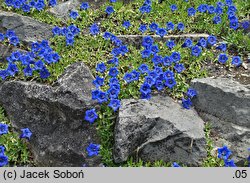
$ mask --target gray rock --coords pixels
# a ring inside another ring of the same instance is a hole
[[[86,148],[90,142],[99,143],[96,130],[96,124],[92,125],[85,121],[84,120],[85,111],[96,106],[97,104],[91,100],[91,90],[95,88],[92,84],[93,77],[89,69],[81,62],[71,65],[59,79],[55,86],[50,86],[33,82],[13,81],[5,81],[0,84],[0,105],[2,105],[6,111],[8,116],[14,127],[18,129],[27,127],[34,133],[30,140],[31,150],[33,153],[35,162],[40,166],[82,166],[83,164],[87,164],[87,166],[98,166],[100,163],[100,157],[89,158],[87,155]]]
[[[65,20],[69,19],[69,13],[71,10],[79,8],[81,3],[80,2],[79,0],[70,0],[65,2],[64,2],[57,5],[56,6],[49,9],[48,12],[52,14],[57,17],[62,19]]]
[[[19,49],[9,45],[10,46],[8,46],[1,44],[0,45],[0,62],[4,62],[6,58],[10,56],[12,52],[17,51],[19,51],[24,53],[27,51]]]
[[[246,159],[248,155],[248,150],[247,150],[250,146],[250,85],[243,85],[237,82],[230,79],[224,78],[205,78],[203,79],[196,79],[191,82],[191,87],[197,90],[198,95],[193,101],[195,107],[204,121],[210,122],[212,129],[212,136],[214,143],[215,147],[221,147],[226,144],[232,151],[233,153],[232,159],[233,158],[238,166],[243,166]]]
[[[196,79],[192,81],[191,86],[196,89],[199,93],[199,97],[197,97],[194,101],[195,106],[199,111],[203,111],[214,116],[226,121],[242,126],[250,128],[250,85],[243,85],[237,82],[227,78],[219,78],[221,77],[215,79],[211,78]]]
[[[122,100],[118,118],[115,129],[114,161],[118,163],[126,161],[131,155],[146,161],[151,161],[162,160],[168,162],[172,162],[177,161],[190,166],[196,166],[201,165],[202,160],[206,157],[206,140],[204,134],[204,123],[202,120],[194,110],[184,110],[179,104],[174,102],[170,97],[157,96],[149,100],[136,100],[132,99]]]
[[[4,29],[5,30],[10,29],[14,30],[18,37],[19,37],[20,41],[22,41],[25,43],[29,43],[37,41],[41,41],[44,39],[48,40],[48,39],[52,37],[52,29],[53,27],[44,23],[42,23],[31,18],[26,16],[22,16],[15,13],[5,12],[0,12],[0,29]]]

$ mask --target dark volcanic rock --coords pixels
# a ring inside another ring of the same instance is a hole
[[[48,39],[52,37],[52,31],[51,31],[53,27],[44,23],[42,23],[31,18],[26,16],[22,16],[15,13],[5,12],[0,12],[0,29],[4,29],[5,30],[10,29],[14,30],[17,35],[22,42],[28,43],[37,41],[41,41],[44,39]]]
[[[175,103],[170,97],[155,96],[150,101],[146,100],[136,100],[132,99],[126,100],[122,100],[122,104],[120,109],[118,118],[115,129],[114,161],[118,163],[126,161],[129,156],[133,155],[145,161],[151,161],[162,160],[168,162],[178,161],[190,166],[198,166],[206,156],[206,142],[203,129],[205,124],[194,110],[185,110],[177,103]]]
[[[32,82],[12,81],[7,81],[0,84],[0,103],[5,109],[14,127],[18,129],[28,127],[34,133],[30,141],[32,151],[34,155],[35,162],[40,166],[82,166],[82,164],[87,164],[87,166],[98,166],[100,163],[100,157],[88,158],[87,155],[86,148],[90,142],[99,143],[96,131],[96,126],[84,121],[85,110],[93,107],[97,104],[91,101],[91,91],[94,87],[92,84],[93,77],[89,69],[81,62],[74,64],[67,68],[64,74],[58,80],[57,84],[53,87]]]
[[[212,131],[215,146],[220,147],[224,145],[228,145],[233,152],[233,158],[238,166],[243,166],[246,159],[248,155],[248,150],[247,150],[250,146],[250,85],[243,85],[237,82],[230,79],[224,78],[206,78],[202,79],[196,79],[192,81],[192,87],[197,90],[198,96],[193,101],[195,107],[204,121],[210,122],[212,126]]]

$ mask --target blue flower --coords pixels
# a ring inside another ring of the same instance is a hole
[[[164,72],[163,75],[165,80],[170,78],[174,78],[174,73],[172,71],[168,70]]]
[[[162,56],[155,54],[152,59],[152,63],[153,62],[155,66],[157,66],[163,62],[163,60]]]
[[[216,24],[220,24],[221,22],[221,17],[219,16],[215,16],[213,19],[213,23]]]
[[[180,165],[175,162],[172,164],[172,167],[182,167]]]
[[[56,4],[57,6],[57,0],[49,0],[49,6],[54,7]]]
[[[76,19],[79,15],[77,11],[73,10],[70,12],[70,16],[72,19]]]
[[[140,88],[140,92],[144,94],[145,95],[149,94],[150,92],[151,94],[151,88],[149,84],[147,83],[143,83]]]
[[[158,53],[159,51],[158,45],[151,45],[150,48],[150,50],[153,55]]]
[[[131,25],[130,21],[124,21],[122,26],[126,28],[127,30]]]
[[[146,4],[142,6],[141,5],[140,9],[139,9],[142,14],[146,13],[150,13],[150,12],[152,8],[150,5],[146,5]]]
[[[111,99],[115,99],[119,97],[118,96],[120,92],[121,91],[117,88],[117,84],[112,84],[108,90],[109,91],[107,91],[109,96]]]
[[[223,159],[225,160],[229,158],[232,153],[228,148],[227,146],[222,146],[224,147],[218,148],[218,158]]]
[[[37,60],[39,61],[35,62],[34,67],[35,65],[34,69],[36,70],[40,70],[44,68],[44,64],[41,60]]]
[[[133,81],[135,81],[139,80],[140,74],[141,73],[135,70],[134,70],[131,72]]]
[[[9,38],[10,44],[15,45],[13,46],[17,46],[20,42],[18,37],[16,36],[12,36],[14,37]]]
[[[50,73],[45,67],[41,69],[39,75],[40,73],[40,78],[43,79],[47,79],[50,75]]]
[[[218,60],[221,64],[225,64],[228,59],[227,55],[223,53],[221,53],[218,58]]]
[[[182,101],[182,106],[186,109],[190,109],[192,105],[191,99],[189,98],[187,99],[183,98]]]
[[[166,44],[166,47],[167,45],[170,50],[174,47],[176,46],[174,41],[172,40],[168,40]]]
[[[23,70],[25,76],[32,76],[33,72],[33,69],[29,66],[31,65],[27,65]]]
[[[151,51],[147,49],[141,51],[142,58],[149,58],[151,54]]]
[[[16,61],[20,59],[21,55],[22,54],[18,51],[14,51],[13,53],[12,51],[11,57],[13,61]]]
[[[192,47],[193,42],[192,41],[190,38],[187,38],[182,45],[182,47],[188,47],[188,48]]]
[[[237,30],[237,29],[239,26],[238,20],[231,20],[230,23],[230,28],[236,30]]]
[[[25,3],[22,7],[23,12],[30,12],[31,7],[29,6],[31,5],[26,4]]]
[[[54,36],[59,35],[61,34],[61,30],[60,27],[56,26],[52,29],[52,32]]]
[[[6,124],[0,123],[0,136],[4,134],[7,134],[8,132],[8,125]]]
[[[181,22],[179,24],[178,22],[177,28],[179,31],[183,31],[185,29],[185,25]]]
[[[9,40],[11,37],[15,37],[16,35],[14,31],[10,29],[6,31],[6,36]]]
[[[167,33],[167,31],[163,28],[158,28],[156,32],[157,34],[158,35],[162,37],[164,37]]]
[[[242,63],[241,58],[238,56],[233,56],[232,58],[232,62],[231,63],[237,67],[241,65]]]
[[[215,48],[219,50],[220,50],[224,52],[227,50],[227,44],[225,43],[221,43],[220,45]]]
[[[45,7],[45,3],[41,1],[39,1],[35,4],[35,8],[39,11],[43,10]]]
[[[149,69],[148,65],[144,64],[141,64],[139,68],[138,68],[141,73],[143,74],[148,72],[149,70]]]
[[[188,16],[193,16],[197,13],[196,12],[195,8],[191,7],[189,8],[188,9]]]
[[[250,22],[246,20],[242,22],[241,25],[243,29],[247,30],[250,26]],[[0,40],[1,40],[1,39],[0,38]]]
[[[200,56],[202,51],[201,51],[200,47],[196,45],[197,46],[193,46],[191,52],[192,55],[197,57]]]
[[[226,5],[229,6],[233,4],[233,0],[225,0]]]
[[[133,77],[131,73],[126,73],[123,78],[126,82],[127,83],[129,83],[133,81]]]
[[[167,30],[174,30],[174,24],[172,22],[168,22],[166,25]]]
[[[0,78],[3,80],[5,80],[9,75],[7,70],[0,70]]]
[[[119,80],[115,77],[113,77],[109,79],[109,85],[111,86],[113,84],[119,84]]]
[[[194,89],[189,88],[187,91],[187,93],[186,93],[188,97],[192,98],[191,99],[196,96],[197,96],[197,91]]]
[[[98,88],[104,85],[104,78],[102,78],[98,76],[97,76],[95,80],[93,81],[93,85],[94,84],[96,88]]]
[[[158,23],[157,25],[154,21],[153,23],[149,25],[150,31],[152,32],[156,32],[158,28]]]
[[[85,118],[83,118],[91,124],[93,124],[96,119],[98,119],[98,116],[95,110],[96,109],[89,109],[91,110],[87,110],[85,113]]]
[[[101,104],[108,101],[108,96],[106,92],[100,91],[99,92],[97,96],[97,99],[100,104]]]
[[[74,43],[74,39],[68,39],[67,37],[66,42],[67,47],[68,46],[72,46]]]
[[[143,36],[142,44],[144,47],[147,46],[151,46],[154,42],[153,38],[150,36],[145,36],[144,38]]]
[[[117,2],[117,0],[110,0],[111,3],[113,3]]]
[[[165,81],[165,86],[166,86],[170,89],[172,89],[176,84],[175,78],[173,77],[169,78],[165,78],[166,82]]]
[[[93,24],[90,28],[90,32],[92,35],[96,35],[100,32],[99,28],[97,24]]]
[[[17,72],[18,73],[19,70],[16,64],[10,63],[9,64],[7,70],[10,76],[14,76]]]
[[[225,167],[236,167],[235,162],[234,164],[234,160],[232,160],[224,159]]]
[[[177,63],[176,65],[175,63],[174,69],[178,72],[176,73],[180,73],[185,70],[185,68],[183,64],[182,64]]]
[[[120,48],[114,48],[111,52],[111,54],[115,57],[117,57],[120,53],[121,55],[121,51]]]
[[[17,0],[13,2],[13,7],[17,9],[18,9],[22,6],[22,2],[18,0]]]
[[[109,15],[113,13],[114,12],[114,8],[112,6],[108,6],[106,9],[106,13]]]
[[[208,8],[208,13],[210,14],[214,14],[215,12],[215,7],[211,5],[209,5]]]
[[[155,87],[156,87],[158,91],[160,91],[164,89],[164,84],[162,80],[156,80],[155,83]]]
[[[29,140],[30,140],[30,139],[32,135],[32,133],[29,128],[23,128],[22,130],[21,128],[22,134],[21,133],[20,138],[25,138]]]
[[[123,55],[123,56],[129,51],[126,45],[123,45],[119,47],[121,55]]]
[[[197,9],[199,12],[204,13],[207,11],[207,5],[205,4],[200,4]]]
[[[104,32],[103,37],[106,41],[107,40],[111,39],[111,35],[113,35],[109,32]]]
[[[171,57],[173,61],[173,62],[177,62],[181,60],[181,56],[179,52],[173,52],[171,55]]]
[[[117,109],[119,109],[121,105],[120,102],[120,100],[116,99],[111,99],[110,103],[107,105],[110,107],[115,111],[117,111]]]
[[[114,57],[114,58],[108,61],[107,63],[109,64],[113,64],[117,66],[119,63],[119,59],[116,57]]]
[[[213,45],[215,45],[217,41],[217,38],[215,36],[211,35],[207,38],[207,40],[208,44]]]
[[[98,63],[96,67],[96,71],[102,73],[104,73],[106,71],[106,67],[105,63],[101,62],[103,63]]]
[[[139,28],[139,31],[143,33],[147,30],[147,25],[145,24],[141,24]]]
[[[197,45],[202,47],[205,48],[207,47],[207,40],[204,38],[200,38]]]
[[[91,92],[92,96],[92,100],[97,100],[98,96],[98,95],[100,91],[96,89],[97,90],[92,90],[92,94]]]
[[[215,9],[215,13],[219,15],[223,14],[223,8],[222,10],[221,6],[217,6]]]
[[[81,10],[87,10],[89,7],[89,3],[87,2],[83,2],[80,7]]]
[[[4,155],[5,149],[5,147],[1,145],[0,148],[0,156],[3,155]]]
[[[0,167],[2,167],[8,164],[8,157],[4,155],[0,155]]]
[[[109,76],[114,77],[116,77],[119,73],[118,69],[115,67],[111,68],[110,68],[109,72]]]
[[[177,10],[178,8],[176,4],[172,4],[170,7],[171,11],[173,12]]]
[[[5,0],[5,4],[8,6],[12,6],[13,4],[13,0]]]
[[[86,149],[88,153],[89,158],[90,157],[97,156],[99,154],[100,148],[101,146],[98,144],[96,144],[90,143],[88,147]]]
[[[6,36],[2,33],[0,33],[0,42],[4,41],[5,37]]]
[[[146,76],[145,79],[145,83],[149,85],[151,88],[155,83],[155,79],[154,78],[150,76]]]
[[[167,56],[163,58],[163,65],[166,66],[171,66],[173,62],[173,61],[172,57]]]

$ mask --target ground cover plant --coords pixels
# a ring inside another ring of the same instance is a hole
[[[7,58],[7,62],[0,63],[0,80],[7,80],[17,79],[27,81],[35,81],[52,85],[64,71],[66,67],[75,62],[80,61],[84,62],[91,70],[96,79],[92,83],[97,87],[92,93],[92,99],[97,101],[101,106],[100,110],[90,108],[86,113],[82,123],[98,123],[98,132],[101,139],[101,144],[92,143],[85,149],[90,156],[101,155],[104,166],[171,166],[178,167],[181,162],[165,162],[159,161],[152,163],[132,159],[122,164],[115,164],[112,159],[113,143],[113,130],[121,99],[137,98],[150,99],[155,93],[164,93],[177,100],[182,100],[183,109],[189,110],[192,105],[192,98],[198,94],[190,86],[190,81],[195,78],[207,77],[210,73],[206,70],[205,64],[220,65],[225,69],[237,71],[242,69],[242,64],[248,60],[248,54],[250,50],[250,37],[246,33],[250,26],[249,17],[250,2],[246,0],[233,1],[229,0],[221,1],[182,0],[178,1],[168,0],[158,1],[138,0],[125,4],[121,1],[111,0],[104,3],[97,9],[92,8],[89,3],[84,2],[76,9],[69,12],[69,18],[65,21],[48,13],[47,10],[59,3],[55,0],[46,1],[42,0],[37,1],[19,0],[6,0],[1,2],[2,10],[15,12],[22,15],[30,17],[54,26],[52,32],[54,36],[49,40],[45,40],[28,45],[21,42],[13,30],[0,33],[0,43],[12,47],[28,49],[27,53],[15,51]],[[32,159],[27,147],[27,141],[32,135],[28,128],[23,130],[21,137],[27,138],[20,140],[16,132],[6,130],[6,124],[10,125],[2,109],[0,115],[0,155],[0,166],[22,165],[29,164]],[[205,128],[208,156],[204,161],[203,166],[235,166],[234,161],[230,158],[231,152],[226,146],[219,148],[216,154],[212,153],[213,147],[210,137],[209,122]],[[129,44],[122,40],[121,35],[143,35],[142,41],[140,45]],[[197,34],[205,32],[208,36],[195,39],[187,38],[173,39],[175,38],[164,39],[164,36],[171,35]],[[246,167],[249,160],[246,156]]]

